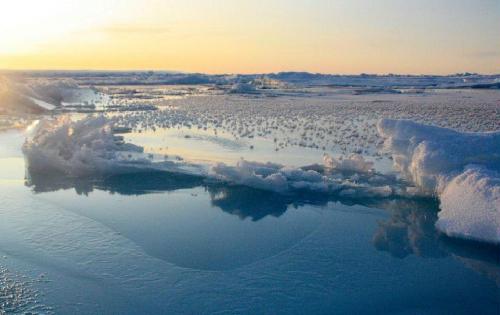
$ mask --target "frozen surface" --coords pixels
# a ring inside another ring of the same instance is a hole
[[[42,73],[27,74],[20,82],[33,89],[31,96],[51,103],[40,87],[61,100],[49,116],[32,116],[41,121],[25,133],[16,130],[0,133],[0,291],[8,303],[15,302],[14,313],[107,314],[224,313],[350,314],[355,313],[497,314],[499,306],[500,266],[497,246],[489,245],[498,235],[498,155],[491,154],[500,126],[500,94],[493,88],[497,78],[462,74],[450,77],[328,76],[286,72],[267,76],[215,76],[163,73]],[[249,84],[253,93],[230,93],[236,83]],[[413,122],[385,121],[382,135],[376,127],[380,118],[405,119]],[[491,89],[471,89],[475,84],[490,85]],[[482,243],[462,242],[460,238],[473,239]],[[420,157],[412,168],[413,155]],[[474,151],[457,142],[478,148]],[[454,89],[434,89],[440,85]],[[443,232],[459,238],[443,237]],[[400,170],[391,169],[395,161]],[[81,113],[95,113],[91,118]]]
[[[386,155],[392,156],[396,169],[410,182],[405,183],[392,176],[376,170],[374,162],[367,160],[359,153],[336,157],[323,153],[323,164],[316,163],[296,166],[272,162],[253,162],[244,159],[236,160],[234,164],[225,162],[197,163],[178,155],[144,153],[144,147],[125,142],[125,137],[118,134],[121,130],[128,132],[151,123],[149,119],[155,117],[156,122],[146,127],[154,130],[157,123],[163,128],[173,123],[163,120],[165,113],[171,113],[170,109],[150,115],[144,111],[140,120],[136,115],[129,115],[89,117],[76,121],[66,118],[43,120],[35,129],[32,136],[23,147],[31,170],[35,172],[57,172],[76,177],[115,174],[151,170],[173,172],[198,176],[208,179],[282,193],[314,192],[345,197],[382,197],[399,196],[404,197],[437,195],[440,199],[445,189],[448,196],[456,194],[451,190],[458,185],[453,179],[464,171],[467,166],[474,164],[498,172],[500,145],[500,134],[496,132],[461,132],[447,128],[425,125],[409,120],[381,119],[377,125],[378,134],[370,130],[371,124],[362,120],[340,133],[350,133],[349,138],[360,143],[355,147],[371,147],[373,157],[377,159]],[[457,215],[449,216],[454,210],[449,201],[442,204],[443,211],[437,225],[439,229],[450,236],[456,236],[495,243],[499,242],[498,229],[498,216],[498,198],[493,192],[498,188],[494,177],[483,195],[485,200],[475,214],[475,222],[463,215],[465,206],[457,207]],[[306,127],[304,132],[296,135],[314,142],[323,137],[320,132],[313,132],[314,137],[307,136],[307,130],[311,127]],[[172,115],[168,119],[176,119],[179,124],[190,126],[189,117]],[[269,137],[268,132],[276,122],[257,133],[261,137]],[[377,136],[385,140],[385,153],[379,151]],[[198,129],[206,129],[206,122],[198,122]],[[273,142],[278,152],[280,143],[275,137]],[[364,149],[354,149],[355,152],[371,152]],[[464,226],[463,232],[459,233],[458,226]],[[293,144],[295,138],[289,138],[288,143]],[[469,197],[471,202],[479,197]],[[229,140],[221,140],[225,146]],[[452,180],[455,185],[447,187]],[[217,129],[213,129],[217,140]],[[317,145],[307,146],[316,149]]]

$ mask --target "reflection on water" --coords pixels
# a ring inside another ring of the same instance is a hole
[[[287,211],[290,201],[284,196],[274,193],[241,186],[213,186],[207,188],[209,192],[212,204],[227,213],[235,215],[242,219],[251,218],[253,222],[260,220],[269,215],[279,217]]]
[[[316,193],[307,191],[290,194],[283,194],[251,188],[244,186],[226,184],[218,182],[208,181],[204,178],[195,176],[157,171],[126,174],[97,178],[73,178],[58,174],[40,174],[27,172],[25,184],[36,193],[42,193],[73,189],[79,195],[87,195],[95,190],[106,191],[112,194],[129,195],[140,195],[154,193],[165,192],[198,187],[204,187],[209,194],[213,205],[228,213],[236,215],[242,219],[250,218],[254,221],[258,221],[267,216],[278,217],[285,213],[289,206],[298,207],[307,205],[318,206],[324,206],[331,202],[339,202],[349,206],[360,205],[373,208],[385,209],[406,208],[414,204],[418,205],[422,203],[436,211],[437,205],[434,200],[420,198],[416,201],[403,198],[369,198],[341,197],[334,194]]]
[[[180,189],[197,187],[203,185],[203,179],[199,177],[160,172],[144,172],[133,174],[116,175],[107,177],[76,178],[54,173],[48,174],[44,174],[32,173],[28,171],[26,177],[26,185],[31,188],[36,193],[40,193],[51,192],[61,190],[74,189],[78,195],[87,195],[95,190],[100,190],[107,191],[113,194],[116,193],[123,195],[138,195],[157,192],[171,191]]]
[[[440,258],[453,256],[470,268],[500,284],[500,255],[498,255],[498,247],[455,240],[442,236],[434,227],[439,207],[437,199],[371,198],[339,198],[338,196],[323,194],[301,193],[286,195],[244,187],[211,182],[199,177],[161,172],[149,172],[119,175],[82,180],[59,175],[46,176],[28,172],[26,183],[36,193],[52,192],[60,190],[73,189],[80,195],[87,195],[95,190],[106,191],[112,194],[127,195],[142,195],[200,187],[204,188],[210,197],[211,205],[226,213],[234,215],[243,220],[248,218],[255,223],[269,216],[277,218],[285,214],[290,207],[297,208],[308,205],[317,206],[324,206],[331,202],[338,202],[349,206],[358,205],[386,210],[391,214],[387,220],[379,222],[373,237],[373,245],[377,250],[387,252],[393,257],[401,259],[413,255],[424,258]]]
[[[373,237],[373,245],[379,250],[388,252],[394,257],[402,259],[410,255],[414,255],[425,258],[439,258],[451,256],[457,259],[469,268],[493,280],[500,286],[500,247],[492,245],[450,238],[438,232],[434,226],[438,218],[437,212],[438,206],[436,201],[417,202],[407,201],[403,207],[389,203],[384,208],[391,211],[391,217],[387,220],[378,223],[378,228]]]
[[[412,254],[422,257],[442,257],[446,255],[440,247],[438,240],[440,236],[434,227],[434,225],[437,220],[437,210],[438,205],[436,201],[417,202],[407,201],[404,206],[391,204],[386,205],[386,209],[390,210],[391,216],[387,221],[380,222],[373,239],[374,246],[379,250],[389,252],[393,257],[402,258]]]

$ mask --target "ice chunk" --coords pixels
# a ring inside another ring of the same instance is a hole
[[[227,165],[223,163],[219,163],[212,167],[210,175],[213,178],[234,184],[247,186],[253,188],[272,191],[282,193],[293,193],[302,191],[325,194],[334,194],[342,197],[353,198],[359,198],[376,197],[385,198],[394,195],[395,191],[392,186],[385,184],[388,182],[396,187],[398,183],[391,178],[384,177],[379,174],[375,175],[369,174],[364,178],[359,177],[357,181],[353,181],[349,178],[345,178],[339,173],[325,173],[323,168],[319,165],[315,165],[304,167],[293,167],[272,163],[268,163],[250,162],[242,159],[234,166]],[[383,179],[374,183],[368,182],[373,176],[377,176]]]
[[[407,120],[401,120],[381,119],[377,125],[379,133],[386,139],[385,143],[386,147],[392,154],[395,166],[422,189],[431,193],[435,192],[439,193],[442,189],[439,183],[446,183],[448,177],[462,171],[467,164],[479,164],[489,168],[498,169],[500,165],[500,132],[470,133],[463,133],[444,128],[424,125]]]
[[[296,190],[308,190],[326,192],[338,190],[340,186],[330,179],[313,170],[304,170],[300,168],[292,168],[273,163],[268,163],[250,162],[242,159],[234,166],[230,166],[223,163],[218,163],[212,167],[212,176],[217,179],[236,184],[254,188],[279,192],[288,192]]]
[[[500,178],[498,174],[500,167],[500,132],[470,133],[464,133],[438,127],[428,126],[405,120],[392,120],[384,119],[378,122],[379,133],[386,139],[385,143],[386,147],[392,154],[395,166],[409,179],[413,181],[422,192],[431,193],[439,197],[441,202],[441,210],[436,226],[441,231],[450,236],[496,243],[500,243]]]
[[[23,146],[23,151],[27,159],[30,170],[37,172],[60,172],[72,176],[85,176],[95,174],[113,173],[151,164],[151,162],[140,154],[134,155],[143,151],[142,147],[118,141],[113,132],[113,122],[105,117],[88,117],[78,121],[72,121],[68,116],[62,116],[58,118],[42,120],[34,129],[31,137],[27,139]]]
[[[374,163],[369,161],[366,161],[362,155],[358,154],[353,154],[346,158],[342,158],[336,159],[328,154],[324,154],[323,159],[325,167],[341,171],[345,171],[360,172],[364,173],[368,172],[373,171],[373,167]]]

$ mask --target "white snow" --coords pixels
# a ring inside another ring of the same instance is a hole
[[[460,237],[480,241],[495,243],[500,243],[500,174],[475,166],[470,166],[461,174],[451,180],[440,195],[441,206],[441,210],[439,214],[439,219],[436,224],[437,228],[450,236]]]
[[[385,143],[386,147],[392,154],[395,166],[409,179],[413,181],[422,192],[436,194],[441,200],[441,210],[436,226],[441,231],[450,236],[496,243],[500,243],[500,177],[498,173],[500,166],[500,132],[469,133],[459,132],[448,129],[424,125],[406,120],[394,120],[384,119],[378,122],[379,133],[386,139]]]

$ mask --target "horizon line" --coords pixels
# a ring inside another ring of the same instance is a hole
[[[192,75],[196,74],[201,75],[213,76],[236,75],[245,75],[249,76],[277,74],[284,73],[303,73],[328,76],[361,76],[365,75],[370,76],[426,76],[441,77],[465,75],[490,76],[500,76],[500,72],[488,74],[476,72],[469,72],[469,71],[444,74],[420,73],[421,74],[411,73],[370,73],[366,72],[356,73],[337,73],[317,72],[290,70],[284,70],[275,72],[237,73],[239,72],[217,73],[193,72],[189,72],[178,70],[152,69],[96,69],[87,68],[83,69],[0,69],[0,73],[11,72],[90,72],[102,73],[107,72],[111,73],[142,72],[165,73]]]

